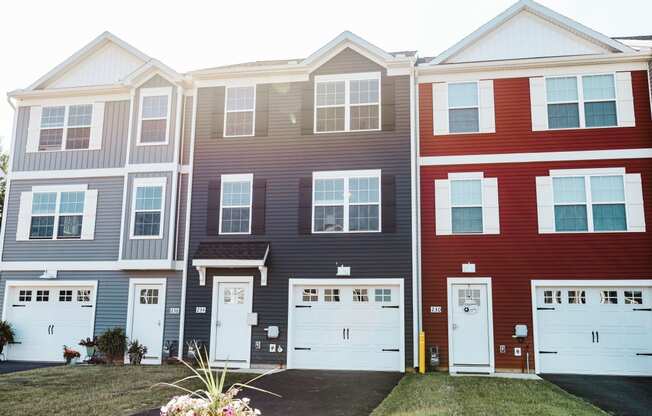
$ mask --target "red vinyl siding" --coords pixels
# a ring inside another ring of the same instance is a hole
[[[442,366],[448,366],[448,353],[446,277],[491,277],[493,289],[493,312],[495,363],[497,369],[520,368],[522,361],[513,355],[513,347],[519,346],[512,338],[515,324],[527,324],[530,336],[526,344],[530,351],[530,366],[535,367],[532,352],[531,279],[623,279],[652,278],[652,233],[612,233],[538,234],[535,176],[547,176],[550,169],[625,167],[628,173],[641,173],[648,230],[652,224],[652,159],[633,160],[588,161],[442,166],[421,166],[422,250],[423,324],[427,345],[438,345],[442,354]],[[435,236],[434,216],[434,179],[446,179],[450,172],[473,172],[484,171],[484,177],[498,177],[500,224],[500,235]],[[462,264],[467,262],[476,263],[476,274],[461,273]],[[442,305],[442,314],[430,314],[430,306]],[[641,140],[640,147],[650,147],[650,136],[647,141]],[[499,353],[499,345],[507,345],[507,354]],[[461,143],[456,149],[456,151],[464,151]],[[523,80],[509,80],[525,85]]]
[[[419,84],[420,128],[420,146],[421,156],[538,152],[617,149],[628,148],[643,148],[652,146],[652,122],[650,110],[650,97],[648,88],[647,71],[632,71],[632,81],[636,126],[629,128],[607,128],[533,132],[531,128],[531,117],[529,87],[529,78],[494,79],[494,92],[496,133],[476,134],[433,135],[432,83]]]

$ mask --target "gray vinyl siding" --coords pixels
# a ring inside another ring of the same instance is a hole
[[[123,239],[123,260],[162,259],[168,259],[168,243],[171,207],[170,203],[172,194],[172,177],[170,172],[152,172],[150,173],[141,173],[129,174],[128,179],[128,186],[125,209],[125,217]],[[134,178],[157,178],[160,177],[166,177],[164,209],[163,224],[162,222],[163,231],[161,239],[130,239],[131,229]]]
[[[407,367],[412,367],[412,292],[411,241],[409,76],[395,77],[395,128],[389,131],[321,134],[302,136],[300,123],[302,83],[286,83],[272,84],[269,89],[269,113],[268,136],[261,137],[221,139],[213,136],[215,97],[210,88],[199,88],[195,146],[190,250],[187,286],[185,337],[187,341],[194,339],[208,343],[210,335],[212,280],[208,277],[217,274],[256,275],[252,309],[258,313],[258,325],[252,329],[252,364],[285,363],[287,342],[288,278],[334,278],[337,264],[351,266],[351,278],[404,278],[405,308],[405,354]],[[321,170],[355,170],[359,169],[381,169],[383,174],[394,175],[396,182],[396,233],[370,233],[298,235],[299,180]],[[209,181],[219,178],[221,174],[254,173],[254,179],[267,179],[265,235],[235,236],[207,236],[207,193]],[[270,247],[268,286],[261,288],[258,270],[207,270],[206,286],[198,286],[198,272],[191,266],[192,256],[201,241],[269,240]],[[351,50],[347,49],[319,68],[314,74],[379,71],[384,69]],[[280,339],[269,341],[263,329],[270,325],[279,325]],[[270,353],[267,346],[271,342],[284,346],[284,353]],[[195,314],[196,306],[206,306],[207,314]],[[253,348],[255,341],[262,341],[263,347],[258,351]]]
[[[13,171],[56,170],[109,168],[123,167],[125,163],[129,120],[129,100],[123,101],[106,101],[105,108],[101,149],[95,150],[81,150],[45,152],[26,152],[30,111],[30,107],[19,107],[16,128],[16,139],[14,148]]]
[[[8,200],[8,205],[5,238],[2,261],[86,261],[117,260],[119,248],[123,187],[123,177],[111,177],[107,178],[92,178],[57,180],[12,180]],[[87,184],[89,189],[98,189],[98,197],[94,240],[44,240],[16,241],[16,234],[21,192],[29,192],[33,186],[42,185],[60,185],[63,184]]]
[[[181,298],[181,272],[173,271],[149,272],[97,271],[90,272],[71,271],[59,271],[57,281],[68,280],[72,281],[87,280],[98,280],[98,290],[97,295],[94,331],[95,335],[100,335],[108,329],[116,327],[126,328],[128,306],[129,278],[166,278],[166,302],[163,346],[168,341],[178,344],[179,314],[170,314],[170,308],[180,308]],[[0,305],[3,304],[6,280],[38,280],[43,271],[31,271],[29,272],[1,272],[0,277]]]
[[[177,106],[177,88],[172,84],[159,75],[156,75],[136,89],[134,99],[132,125],[132,138],[130,148],[130,163],[136,164],[149,163],[158,163],[173,162],[176,126]],[[146,145],[140,146],[137,144],[139,131],[138,127],[140,122],[139,117],[140,93],[143,88],[158,88],[160,87],[172,87],[172,93],[170,101],[170,118],[168,139],[168,144],[164,145]]]
[[[179,187],[179,205],[178,218],[177,225],[178,223],[176,241],[176,259],[181,261],[184,257],[185,243],[185,229],[187,206],[188,184],[188,174],[180,174]]]

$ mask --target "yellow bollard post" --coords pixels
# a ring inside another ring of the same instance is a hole
[[[419,372],[420,374],[424,374],[426,369],[425,362],[426,362],[425,351],[425,332],[421,331],[419,335]]]

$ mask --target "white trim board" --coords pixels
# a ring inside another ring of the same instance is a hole
[[[46,179],[71,179],[82,178],[103,177],[122,176],[131,173],[164,172],[187,173],[187,166],[174,163],[163,163],[130,164],[125,167],[119,168],[76,169],[62,170],[23,171],[10,172],[7,176],[13,180]]]
[[[137,284],[160,285],[162,289],[159,295],[159,302],[163,304],[162,315],[162,325],[163,327],[161,341],[161,353],[163,350],[163,340],[165,333],[165,319],[167,306],[166,302],[167,278],[129,278],[129,286],[128,301],[126,325],[126,330],[125,332],[128,338],[132,338],[130,336],[133,329],[133,323],[134,303],[137,298],[134,293]],[[125,352],[125,364],[129,364],[129,359],[127,354]],[[162,352],[160,356],[157,364],[161,364],[162,360]]]
[[[537,302],[536,291],[538,287],[625,287],[629,286],[640,287],[652,287],[652,279],[617,279],[585,280],[581,279],[563,280],[552,280],[538,279],[536,280],[531,280],[531,303],[532,325],[533,345],[532,349],[534,356],[535,374],[540,374],[540,363],[538,351],[538,334],[537,330],[538,326]]]
[[[493,313],[492,277],[447,277],[447,311],[448,349],[448,358],[449,372],[453,373],[460,372],[485,372],[477,367],[454,366],[452,327],[453,323],[451,317],[450,306],[454,302],[452,290],[452,285],[457,284],[470,284],[487,285],[487,311],[489,346],[489,366],[488,370],[490,374],[495,373],[495,345],[494,336]]]
[[[637,149],[596,150],[578,151],[543,152],[529,153],[480,154],[476,155],[431,156],[421,157],[420,162],[420,166],[440,166],[453,165],[476,164],[517,163],[568,161],[623,159],[637,159],[652,158],[652,148],[641,148]]]
[[[228,362],[220,361],[215,361],[215,343],[217,332],[217,327],[216,322],[217,318],[219,294],[218,291],[219,283],[248,283],[250,292],[249,301],[249,314],[253,313],[253,302],[254,280],[254,276],[225,276],[213,275],[212,297],[210,338],[209,349],[209,365],[224,367],[230,364]],[[248,357],[246,361],[243,365],[233,366],[239,368],[251,368],[251,349],[252,329],[250,324],[248,340]]]
[[[159,260],[125,260],[121,261],[8,261],[0,262],[0,271],[40,271],[47,270],[70,271],[121,270],[183,270],[183,262],[179,261]]]
[[[287,326],[286,365],[290,368],[291,359],[293,349],[291,329],[293,322],[293,311],[296,309],[292,307],[293,301],[293,290],[294,286],[309,285],[326,286],[353,286],[357,285],[364,286],[398,286],[399,290],[400,304],[399,302],[400,314],[401,356],[401,372],[405,372],[406,351],[405,350],[405,306],[404,279],[400,278],[362,278],[344,279],[332,278],[318,279],[290,278],[288,281],[288,301]]]

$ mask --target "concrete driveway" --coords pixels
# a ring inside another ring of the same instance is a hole
[[[614,415],[621,416],[649,416],[652,411],[652,377],[601,376],[571,375],[559,375],[547,374],[542,377],[574,395],[582,398],[592,403],[596,406]]]
[[[21,371],[25,371],[40,368],[56,366],[63,365],[58,363],[29,362],[15,361],[0,361],[0,374],[3,374]]]

